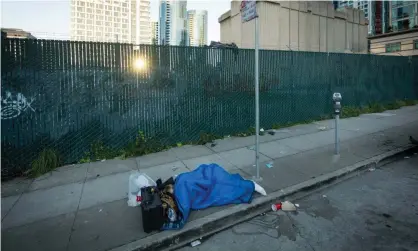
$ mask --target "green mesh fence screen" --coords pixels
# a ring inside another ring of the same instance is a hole
[[[1,46],[1,104],[2,176],[9,176],[29,168],[31,163],[43,149],[50,148],[60,153],[64,163],[72,163],[80,160],[94,142],[101,141],[106,146],[116,150],[122,149],[135,140],[139,131],[165,145],[198,140],[201,132],[223,136],[245,131],[254,126],[254,51],[242,49],[220,49],[204,47],[177,47],[103,43],[41,40],[3,39]],[[388,102],[400,99],[418,99],[418,57],[405,57],[261,50],[260,55],[260,126],[267,129],[277,124],[317,119],[332,112],[331,93],[340,91],[343,96],[343,105],[358,106],[374,102]]]

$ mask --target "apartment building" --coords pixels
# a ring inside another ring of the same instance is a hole
[[[140,44],[150,44],[152,39],[151,25],[150,20],[150,0],[105,0],[101,1],[89,0],[71,0],[71,40],[86,41],[114,42]]]
[[[379,35],[369,37],[370,47],[370,53],[374,54],[383,55],[405,56],[409,56],[418,55],[418,28],[412,28],[399,31],[396,31]]]
[[[207,45],[208,41],[208,12],[205,10],[189,10],[188,12],[187,10],[188,38],[188,45],[193,46],[202,46]]]
[[[365,17],[368,21],[368,35],[376,35],[388,32],[390,24],[390,1],[372,0],[367,1],[333,1],[336,9],[339,10],[345,7],[349,7],[356,8],[361,10],[365,13]]]
[[[21,29],[9,28],[1,28],[1,35],[7,38],[12,38],[31,39],[36,39],[35,35],[34,37],[30,32],[25,31]]]
[[[158,44],[159,38],[159,23],[155,21],[152,21],[151,24],[151,34],[152,44]]]
[[[418,1],[390,1],[390,7],[391,31],[400,31],[410,29],[418,26]]]
[[[181,0],[160,0],[159,17],[160,17],[159,24],[159,44],[164,45],[187,45],[187,1]]]
[[[369,18],[370,17],[369,15],[371,11],[370,10],[372,7],[371,1],[370,0],[368,1],[333,1],[334,3],[335,9],[337,9],[337,10],[342,8],[347,7],[357,8],[363,10],[365,14],[365,18]]]

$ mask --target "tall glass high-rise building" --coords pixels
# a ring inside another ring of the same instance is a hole
[[[160,0],[159,27],[159,44],[164,45],[187,45],[187,1],[181,0]]]
[[[368,31],[369,35],[373,35],[385,33],[389,30],[391,25],[390,20],[390,1],[373,0],[373,1],[370,0],[366,1],[333,1],[335,9],[343,8],[344,7],[348,7],[357,8],[363,10],[365,14],[365,18],[369,20]]]
[[[407,29],[412,28],[418,24],[418,1],[390,1],[390,12],[391,26],[393,31],[398,31]]]
[[[156,45],[157,43],[158,45],[159,37],[159,25],[158,27],[159,23],[158,22],[152,21],[151,24],[151,30],[152,44]]]
[[[188,12],[187,10],[188,20],[188,45],[193,46],[200,46],[207,45],[208,41],[208,12],[205,10],[189,10]]]

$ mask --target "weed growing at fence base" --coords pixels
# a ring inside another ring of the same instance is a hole
[[[345,106],[342,107],[341,115],[341,119],[342,118],[356,117],[362,114],[373,113],[379,113],[388,110],[393,110],[398,109],[404,106],[409,106],[413,105],[418,104],[418,100],[397,100],[397,101],[385,104],[373,103],[366,106],[359,107]]]
[[[213,141],[217,139],[221,139],[222,137],[218,135],[213,134],[204,132],[200,132],[199,139],[196,143],[200,145],[204,145],[208,143],[212,143]],[[193,143],[192,141],[191,143]]]
[[[91,145],[91,151],[87,152],[84,157],[78,163],[86,163],[103,159],[124,158],[134,157],[167,150],[173,147],[180,147],[187,144],[193,144],[204,145],[212,142],[217,139],[222,139],[221,136],[205,132],[200,132],[199,140],[192,142],[179,142],[173,145],[165,145],[160,140],[155,137],[151,137],[147,138],[142,131],[139,131],[135,141],[130,143],[123,150],[116,150],[106,146],[103,142],[99,141],[96,142]],[[409,106],[418,104],[418,100],[400,100],[384,105],[375,103],[360,107],[343,106],[341,114],[341,118],[357,117],[362,114],[382,112],[386,110],[391,110],[398,109],[404,106]],[[53,170],[61,165],[59,156],[55,150],[51,149],[46,149],[40,153],[37,159],[32,162],[32,167],[27,173],[32,177],[36,177]],[[316,120],[310,120],[295,122],[289,122],[282,124],[274,124],[271,129],[280,129],[301,124],[308,124],[313,122],[332,118],[332,115],[323,115]],[[248,130],[232,135],[238,137],[245,137],[255,135],[255,127],[250,127]]]
[[[147,138],[142,131],[139,131],[135,141],[130,143],[123,149],[118,151],[104,145],[104,143],[100,141],[95,142],[91,147],[91,151],[85,153],[85,156],[78,163],[86,163],[99,160],[116,158],[118,157],[123,159],[131,157],[140,156],[152,153],[164,151],[169,149],[173,147],[180,147],[188,143],[185,142],[179,142],[173,145],[166,145],[161,142],[161,140],[155,137],[151,137]],[[202,132],[200,134],[199,140],[195,142],[188,142],[189,144],[193,144],[204,145],[208,143],[212,143],[215,139],[221,139],[222,137],[214,134]]]
[[[31,177],[37,177],[44,174],[49,172],[59,167],[61,163],[59,155],[55,150],[51,149],[44,149],[39,155],[32,163],[31,169],[29,170],[27,174]]]
[[[199,139],[195,142],[179,142],[173,145],[165,145],[161,143],[161,141],[156,138],[147,138],[142,131],[139,131],[135,142],[128,144],[126,148],[119,151],[113,150],[103,145],[103,142],[98,142],[92,145],[92,152],[87,153],[85,157],[78,162],[83,163],[105,159],[112,159],[117,157],[124,158],[139,156],[162,151],[167,150],[173,147],[180,147],[184,145],[191,144],[206,145],[204,144],[211,143],[217,139],[222,139],[221,136],[205,132],[200,132]],[[404,106],[406,106],[418,104],[418,100],[399,100],[385,105],[374,103],[361,107],[342,106],[341,118],[357,117],[362,114],[384,112],[382,111],[389,110],[398,109]],[[271,129],[280,129],[301,124],[308,124],[317,121],[331,119],[333,115],[321,115],[318,119],[295,122],[289,122],[282,124],[274,124]],[[245,137],[255,135],[255,128],[251,126],[248,130],[232,135],[238,137]]]

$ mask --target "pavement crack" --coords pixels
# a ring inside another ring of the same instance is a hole
[[[75,222],[76,221],[80,206],[82,197],[83,195],[84,189],[87,179],[87,168],[85,175],[84,181],[82,187],[78,204],[75,214],[74,219],[71,226],[70,230],[70,234],[68,239],[67,248],[66,246],[66,251],[68,251],[70,246],[71,241],[73,232],[74,232],[74,228]]]

